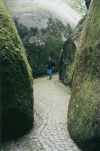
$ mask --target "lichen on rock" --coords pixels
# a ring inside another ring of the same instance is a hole
[[[70,100],[68,115],[68,128],[71,135],[71,136],[74,140],[79,146],[79,147],[83,149],[83,151],[96,151],[100,150],[100,60],[99,62],[100,56],[100,8],[100,1],[98,0],[93,0],[91,4],[91,6],[85,21],[84,27],[81,36],[80,41],[80,45],[79,50],[77,54],[77,59],[76,63],[74,76],[73,80],[72,93],[71,102]]]

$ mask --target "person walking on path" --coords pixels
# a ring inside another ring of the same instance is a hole
[[[54,67],[53,62],[51,57],[49,57],[48,62],[48,67],[47,71],[49,78],[50,81],[52,79],[53,69]]]

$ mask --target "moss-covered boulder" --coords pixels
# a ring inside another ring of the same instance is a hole
[[[100,149],[100,1],[98,0],[93,0],[85,22],[85,25],[81,35],[79,51],[77,52],[76,61],[75,71],[73,81],[72,95],[71,100],[69,105],[68,116],[68,128],[71,135],[71,136],[74,140],[79,146],[79,147],[83,149],[83,151],[99,151]]]
[[[70,85],[71,87],[74,71],[75,66],[75,62],[74,60],[76,59],[74,59],[77,52],[79,46],[81,33],[84,26],[84,22],[86,17],[85,15],[80,21],[76,27],[73,31],[69,38],[66,40],[63,46],[63,48],[61,52],[59,66],[59,79],[66,85]]]
[[[13,138],[15,138],[22,135],[32,127],[33,123],[33,97],[32,78],[31,69],[28,63],[26,56],[25,51],[18,35],[14,24],[4,3],[3,0],[0,0],[0,95],[0,114],[2,125],[0,128],[2,127],[2,140],[7,140]],[[1,113],[2,110],[2,115]]]
[[[64,44],[63,48],[63,52],[61,54],[59,68],[59,78],[63,83],[67,85],[71,85],[73,73],[73,65],[76,49],[76,47],[74,42],[70,37]]]

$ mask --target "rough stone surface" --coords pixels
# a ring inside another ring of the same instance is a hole
[[[91,6],[85,21],[85,25],[81,35],[80,44],[79,50],[76,57],[76,62],[74,78],[73,82],[72,95],[71,100],[69,105],[68,120],[68,126],[71,136],[80,147],[85,151],[99,151],[100,149],[100,60],[99,62],[100,56],[100,1],[98,0],[94,0]]]
[[[64,44],[63,49],[63,51],[61,55],[60,61],[59,72],[59,78],[63,83],[67,85],[71,85],[73,72],[72,69],[73,71],[72,63],[73,65],[76,50],[76,46],[74,42],[70,37]]]
[[[32,79],[31,70],[26,57],[25,51],[18,35],[14,24],[10,17],[9,13],[3,2],[3,0],[0,0],[0,91],[1,95],[0,100],[0,105],[1,109],[0,112],[2,111],[1,117],[2,129],[2,134],[1,138],[2,140],[6,140],[17,137],[20,135],[22,135],[33,126],[33,94]]]
[[[76,27],[73,31],[69,38],[66,41],[63,46],[63,49],[60,56],[59,71],[59,78],[65,85],[69,85],[71,86],[73,78],[75,65],[75,57],[79,47],[80,41],[80,39],[81,33],[85,23],[84,24],[86,17],[85,15],[80,21]]]
[[[57,76],[55,76],[54,75],[53,80],[47,80],[49,79],[47,77],[34,80],[34,97],[35,101],[34,104],[35,114],[34,129],[27,135],[17,141],[14,141],[10,143],[4,145],[4,148],[1,150],[4,151],[79,151],[79,150],[70,138],[67,128],[67,109],[70,96],[70,93],[69,88],[66,87],[61,83],[57,80]]]

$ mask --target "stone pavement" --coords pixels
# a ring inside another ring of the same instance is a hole
[[[67,110],[68,104],[70,97],[70,92],[69,88],[66,87],[57,80],[58,79],[57,76],[54,76],[52,80],[48,80],[47,77],[34,80],[34,94],[35,102],[34,106],[35,114],[35,120],[34,129],[32,129],[30,133],[21,138],[18,141],[14,142],[14,141],[4,145],[2,151],[80,151],[77,147],[73,142],[70,137],[67,128]]]

